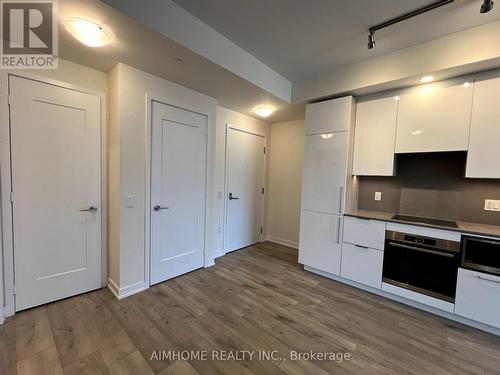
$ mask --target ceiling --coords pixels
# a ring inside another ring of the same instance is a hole
[[[367,49],[367,31],[369,27],[422,6],[435,2],[435,0],[255,0],[248,1],[226,0],[173,0],[178,4],[242,48],[293,82],[304,80],[340,66],[361,61],[456,32],[500,19],[500,11],[498,7],[488,14],[480,14],[479,10],[482,0],[460,0],[385,29],[376,33],[377,47],[371,51]]]

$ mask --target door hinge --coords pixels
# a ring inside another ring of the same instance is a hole
[[[10,200],[12,204],[14,201],[14,194],[12,191],[10,194]]]
[[[10,94],[9,93],[7,97],[8,101],[8,105],[11,105],[12,99],[12,95]]]
[[[263,227],[260,227],[260,232],[262,235],[263,231]]]
[[[265,190],[263,186],[262,188],[262,194],[266,193],[265,192]]]
[[[264,147],[264,154],[266,154],[266,147]]]
[[[15,285],[14,283],[13,288],[13,294],[16,295],[17,293],[16,283]]]

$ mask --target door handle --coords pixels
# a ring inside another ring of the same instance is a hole
[[[477,276],[478,279],[494,283],[500,284],[500,280],[496,280],[492,279],[482,276]]]
[[[164,207],[157,205],[156,205],[153,207],[154,211],[157,211],[169,209],[169,207]]]
[[[339,193],[339,213],[340,213],[344,212],[342,211],[343,199],[343,186],[340,186]]]
[[[341,232],[341,227],[342,219],[340,218],[338,218],[337,236],[337,244],[340,244]]]
[[[236,197],[233,197],[233,194],[231,193],[229,193],[229,195],[228,199],[231,200],[237,200],[240,198]]]
[[[452,258],[455,256],[454,254],[437,251],[417,247],[408,245],[401,244],[390,241],[389,245],[396,247],[414,251],[419,252],[426,253],[434,255],[443,257]]]
[[[80,212],[90,212],[94,213],[97,212],[98,208],[95,206],[90,206],[89,208],[85,209],[80,209]]]

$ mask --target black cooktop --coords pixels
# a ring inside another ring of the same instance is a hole
[[[403,221],[426,224],[439,226],[452,228],[456,228],[458,227],[456,223],[457,222],[451,221],[438,219],[419,217],[410,216],[402,215],[395,215],[391,218],[394,220]]]

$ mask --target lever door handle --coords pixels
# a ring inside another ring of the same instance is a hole
[[[169,207],[162,207],[158,205],[156,205],[153,207],[154,211],[157,211],[169,209]]]
[[[80,212],[90,212],[94,213],[97,212],[98,208],[95,206],[90,206],[89,208],[85,209],[80,209]]]
[[[229,200],[237,200],[240,198],[237,197],[233,197],[233,194],[231,193],[229,193],[229,198],[228,196]]]

